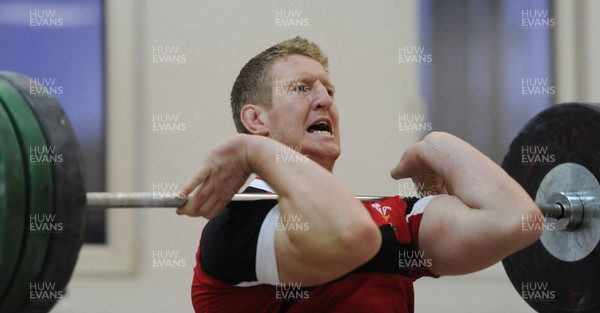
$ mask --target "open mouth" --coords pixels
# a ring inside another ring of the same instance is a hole
[[[307,129],[307,132],[311,133],[322,134],[326,134],[331,135],[331,129],[327,122],[325,121],[319,121],[312,125]]]

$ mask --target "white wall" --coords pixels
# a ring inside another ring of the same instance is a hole
[[[397,46],[417,44],[417,9],[415,1],[372,1],[367,11],[360,2],[337,4],[311,1],[301,3],[274,1],[255,3],[240,1],[107,1],[107,68],[109,164],[109,185],[111,190],[153,190],[153,183],[176,183],[181,187],[196,171],[198,162],[210,147],[234,132],[228,98],[234,78],[247,60],[270,45],[297,35],[303,35],[318,43],[330,57],[330,73],[338,91],[336,97],[341,110],[342,156],[336,167],[336,174],[358,194],[397,194],[398,184],[389,177],[389,171],[406,147],[417,140],[419,133],[398,133],[398,113],[419,113],[417,67],[399,67]],[[108,274],[94,275],[87,251],[78,265],[78,274],[72,279],[68,296],[56,306],[55,312],[191,312],[190,285],[198,241],[205,219],[176,216],[172,210],[147,209],[134,213],[134,234],[132,251],[119,262],[127,263],[127,256],[138,256],[133,274]],[[275,26],[275,10],[301,10],[301,18],[308,18],[309,27],[285,30]],[[183,64],[153,64],[153,46],[179,47],[178,56],[186,55]],[[175,116],[186,128],[184,132],[156,133],[151,129],[155,114]],[[152,254],[154,250],[179,252],[178,259],[185,260],[186,266],[181,268],[154,268]],[[121,221],[129,218],[125,212],[111,212],[112,218]]]
[[[554,0],[556,9],[557,27],[554,48],[556,55],[555,61],[556,73],[556,85],[557,103],[572,101],[600,103],[600,90],[598,86],[600,79],[598,75],[600,71],[600,38],[597,33],[600,29],[600,22],[593,13],[600,11],[600,2],[590,0],[576,1]]]
[[[397,194],[398,184],[389,178],[388,173],[406,147],[417,140],[418,134],[398,131],[398,114],[421,113],[417,67],[398,64],[398,45],[418,45],[418,0],[386,1],[350,1],[334,3],[314,1],[298,2],[272,0],[259,3],[244,1],[130,1],[108,0],[106,18],[108,34],[107,43],[109,130],[109,185],[111,190],[152,190],[154,183],[175,183],[181,186],[196,172],[196,165],[210,147],[235,131],[229,113],[228,95],[238,71],[248,59],[272,44],[299,34],[317,42],[330,57],[330,72],[337,89],[336,97],[341,111],[342,153],[334,173],[357,194]],[[135,272],[128,274],[77,274],[71,282],[69,293],[56,307],[55,312],[191,312],[190,285],[197,244],[205,219],[176,216],[172,210],[147,209],[129,213],[113,212],[111,216],[130,226],[134,233],[128,256],[135,256]],[[422,279],[416,282],[416,312],[532,312],[512,288],[499,265],[489,270],[469,276],[437,279]],[[297,29],[283,29],[275,26],[275,10],[301,9],[301,18],[309,18],[309,26]],[[152,117],[156,114],[175,116],[186,128],[184,132],[156,133],[152,131]],[[179,47],[178,56],[186,55],[184,64],[157,64],[152,62],[153,46]],[[186,266],[171,268],[153,268],[153,250],[175,251]]]

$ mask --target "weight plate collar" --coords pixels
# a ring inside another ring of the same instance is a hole
[[[600,198],[600,185],[595,177],[584,167],[575,163],[564,163],[555,167],[544,177],[536,194],[536,202],[543,203],[556,193],[563,192],[576,194],[583,204],[583,220],[577,229],[569,231],[560,226],[560,221],[547,221],[541,240],[542,244],[552,255],[561,260],[570,262],[579,260],[590,254],[598,244],[600,240],[600,211],[597,203]]]

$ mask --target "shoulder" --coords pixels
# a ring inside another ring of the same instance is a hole
[[[256,281],[255,262],[260,231],[266,216],[278,205],[276,200],[260,200],[258,201],[245,201],[233,202],[218,215],[207,223],[203,230],[200,242],[200,251],[199,260],[203,271],[210,276],[224,282],[235,285],[245,281]]]

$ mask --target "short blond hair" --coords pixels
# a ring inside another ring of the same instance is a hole
[[[271,73],[271,66],[278,60],[290,55],[301,55],[309,57],[318,61],[328,72],[328,59],[317,44],[299,36],[294,38],[283,41],[265,50],[256,56],[249,60],[241,70],[232,88],[230,99],[233,117],[236,128],[239,133],[250,133],[243,124],[240,116],[242,107],[247,104],[254,104],[269,107],[272,101],[272,93],[271,89],[273,80]]]

